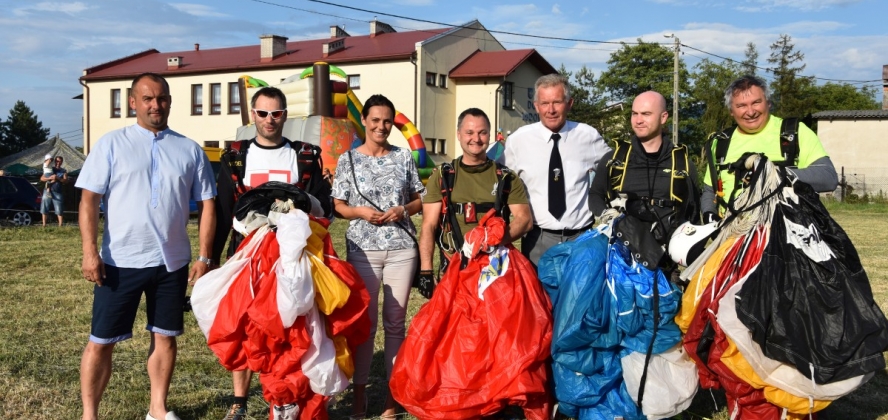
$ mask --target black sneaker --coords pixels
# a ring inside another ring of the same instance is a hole
[[[226,415],[222,420],[245,420],[247,414],[246,407],[240,404],[233,404]]]

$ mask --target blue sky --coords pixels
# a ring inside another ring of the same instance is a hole
[[[824,78],[864,81],[879,88],[883,64],[888,64],[888,34],[883,21],[888,14],[888,2],[881,0],[749,0],[741,2],[689,0],[557,1],[553,2],[441,0],[329,1],[335,5],[302,0],[187,0],[177,1],[143,0],[137,2],[114,0],[74,1],[22,1],[0,0],[0,109],[0,118],[5,119],[16,100],[24,100],[36,113],[53,135],[58,133],[71,144],[81,145],[82,102],[70,98],[82,92],[77,80],[85,68],[151,48],[164,52],[192,49],[195,42],[205,49],[257,44],[260,33],[282,34],[292,40],[328,37],[330,25],[344,25],[351,35],[365,35],[374,16],[401,31],[439,26],[407,18],[458,25],[476,19],[491,30],[583,40],[634,42],[638,37],[648,42],[672,43],[662,35],[675,33],[683,44],[723,57],[742,59],[747,42],[755,42],[760,54],[759,66],[766,67],[770,44],[781,34],[789,34],[805,57],[805,74]],[[555,68],[563,64],[571,71],[586,65],[598,75],[618,45],[494,34],[509,49],[536,48]],[[690,68],[707,55],[685,48],[683,58]],[[365,9],[373,12],[358,11],[347,7]]]

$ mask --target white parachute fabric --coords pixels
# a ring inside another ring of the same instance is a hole
[[[304,252],[308,239],[312,233],[307,215],[300,210],[295,209],[279,218],[277,237],[280,253],[280,258],[276,267],[277,283],[277,305],[284,328],[290,328],[299,316],[305,315],[315,304],[315,293],[311,271],[311,262]]]
[[[651,420],[676,416],[686,410],[691,404],[698,388],[698,375],[696,366],[679,343],[663,353],[653,354],[650,360],[645,385],[645,396],[651,396],[644,399],[641,407],[644,414]],[[637,405],[640,381],[644,370],[645,354],[637,352],[632,352],[622,358],[621,362],[626,389]]]
[[[325,323],[317,308],[313,306],[305,315],[305,328],[311,338],[309,347],[301,358],[303,374],[309,379],[312,392],[327,396],[333,396],[345,390],[349,384],[348,378],[336,362],[336,350],[333,342],[327,335],[325,328]]]
[[[231,285],[243,269],[250,269],[251,257],[266,234],[270,231],[268,227],[261,227],[245,246],[229,258],[223,266],[204,275],[193,286],[191,298],[192,310],[200,328],[207,338],[216,317],[220,302],[226,295]]]

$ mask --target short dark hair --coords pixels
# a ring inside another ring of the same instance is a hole
[[[489,130],[491,127],[490,119],[484,111],[478,108],[469,108],[460,113],[458,119],[457,130],[460,129],[465,116],[470,115],[476,117],[483,117],[487,124]]]
[[[131,84],[131,91],[130,96],[135,95],[135,88],[138,82],[144,78],[148,78],[154,81],[163,85],[165,89],[167,94],[170,94],[170,88],[168,82],[163,77],[158,74],[150,72],[146,72],[138,75],[133,80]]]
[[[754,75],[745,75],[733,81],[726,89],[724,94],[725,106],[729,109],[731,108],[732,100],[734,95],[741,92],[744,92],[750,89],[754,86],[759,87],[763,92],[766,101],[770,102],[767,84],[765,80]]]
[[[383,106],[387,107],[391,110],[393,118],[395,116],[396,112],[395,108],[392,102],[386,97],[380,94],[374,94],[367,99],[363,106],[362,112],[362,116],[366,119],[369,114],[369,109],[374,106]]]
[[[263,96],[274,99],[277,99],[284,109],[288,108],[287,107],[287,102],[285,94],[279,89],[275,87],[270,87],[266,86],[268,87],[263,87],[256,92],[254,94],[251,99],[250,108],[254,108],[256,103],[259,96]]]

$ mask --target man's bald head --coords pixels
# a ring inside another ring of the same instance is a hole
[[[666,111],[666,101],[663,95],[654,91],[648,91],[638,95],[633,102],[632,106],[631,121],[632,128],[636,136],[643,143],[648,142],[650,140],[655,140],[653,146],[659,147],[663,126],[669,117]]]
[[[652,110],[659,114],[666,111],[667,103],[665,97],[661,94],[655,91],[647,91],[638,95],[633,102],[633,110],[636,103],[640,102],[650,102],[655,107]]]

